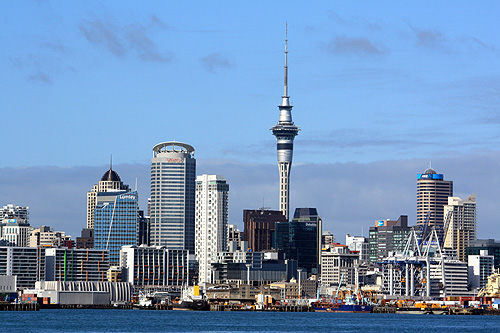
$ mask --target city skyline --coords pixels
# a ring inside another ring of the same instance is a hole
[[[220,4],[200,4],[187,25],[185,21],[188,5],[153,3],[147,8],[108,2],[105,6],[91,2],[68,7],[47,2],[0,5],[7,17],[1,37],[7,42],[0,61],[6,70],[0,103],[8,125],[0,135],[5,158],[0,159],[1,202],[31,206],[34,225],[46,224],[62,230],[80,230],[84,225],[85,203],[67,201],[83,195],[103,171],[104,162],[112,152],[121,167],[137,169],[123,178],[129,185],[138,177],[141,210],[149,193],[143,169],[152,145],[169,138],[191,143],[197,150],[199,173],[222,174],[232,185],[229,223],[241,225],[242,210],[269,206],[278,210],[276,194],[275,141],[269,137],[268,125],[275,122],[277,97],[282,90],[282,46],[284,22],[288,21],[290,45],[294,55],[290,62],[295,121],[304,129],[295,148],[294,172],[290,208],[310,206],[318,208],[324,220],[324,230],[331,230],[340,240],[345,233],[366,234],[371,220],[408,214],[410,225],[415,224],[415,179],[431,159],[436,170],[455,182],[455,194],[461,198],[476,191],[478,198],[478,238],[486,238],[498,219],[500,197],[494,190],[499,179],[500,138],[496,133],[498,125],[499,46],[494,34],[499,24],[493,14],[500,4],[488,1],[478,5],[447,2],[425,5],[390,3],[385,5],[321,3],[307,10],[293,1],[283,11],[283,3],[266,4],[268,11],[257,11],[256,5],[246,4],[240,9]],[[148,131],[151,121],[165,123],[162,131]],[[206,18],[212,11],[220,14],[218,22]],[[54,173],[58,173],[51,185],[43,183]],[[48,198],[57,186],[64,192]],[[49,207],[61,209],[51,217]],[[252,180],[243,178],[261,171]],[[28,180],[40,186],[31,189]],[[79,184],[87,182],[83,192]]]

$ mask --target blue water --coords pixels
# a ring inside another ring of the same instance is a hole
[[[500,316],[453,316],[431,315],[383,314],[286,313],[244,312],[205,312],[171,311],[121,310],[43,310],[36,312],[0,312],[0,332],[55,332],[59,331],[70,332],[158,332],[167,331],[174,332],[201,331],[210,332],[235,331],[314,332],[430,332],[500,332]]]

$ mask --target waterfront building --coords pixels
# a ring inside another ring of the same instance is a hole
[[[85,249],[47,248],[45,254],[45,281],[107,281],[107,272],[109,268],[109,253],[107,250]]]
[[[291,222],[277,222],[275,228],[275,249],[284,251],[288,259],[297,260],[299,267],[306,269],[309,274],[318,274],[320,265],[322,228],[322,222],[321,218],[318,214],[316,208],[297,208],[294,213],[294,217]]]
[[[66,241],[71,241],[71,236],[67,236],[64,231],[56,231],[52,228],[47,226],[42,226],[38,228],[31,231],[29,238],[29,247],[46,246],[50,247],[51,246],[59,247],[64,245]]]
[[[76,238],[76,248],[81,249],[86,248],[90,248],[91,250],[94,246],[94,229],[83,228],[81,232],[81,236]]]
[[[458,197],[448,197],[448,205],[444,205],[445,225],[444,235],[445,233],[444,244],[444,248],[451,248],[457,250],[458,260],[465,262],[467,262],[466,248],[470,245],[471,241],[476,239],[476,194],[472,194],[463,200]]]
[[[138,195],[136,191],[129,192],[125,191],[110,191],[106,192],[99,192],[97,196],[95,212],[94,233],[94,248],[98,250],[109,250],[109,259],[110,265],[119,265],[120,259],[120,250],[123,245],[137,245],[138,239]]]
[[[293,155],[293,142],[300,129],[296,126],[292,120],[292,107],[288,93],[288,71],[287,56],[288,52],[287,47],[287,36],[285,42],[285,55],[284,78],[284,94],[280,105],[278,106],[279,110],[279,120],[277,124],[271,128],[273,134],[276,138],[277,142],[277,154],[280,180],[279,195],[279,204],[280,210],[288,222],[289,212],[290,177]]]
[[[99,182],[93,186],[93,187],[87,194],[87,229],[93,229],[95,220],[94,216],[96,205],[97,197],[98,193],[106,192],[111,191],[128,191],[130,190],[129,186],[124,184],[121,180],[119,176],[112,168],[112,164],[110,162],[110,169],[104,173]]]
[[[189,283],[189,274],[188,251],[183,249],[171,249],[159,246],[148,246],[143,245],[139,246],[123,246],[120,255],[120,260],[123,270],[122,277],[123,281],[130,282],[135,286],[144,287],[165,287],[167,286],[180,288]]]
[[[338,286],[342,280],[342,286],[350,286],[354,287],[357,283],[356,280],[357,276],[356,271],[359,261],[359,253],[352,253],[346,245],[339,244],[335,244],[328,249],[330,250],[322,251],[321,256],[321,284],[328,286]]]
[[[468,278],[471,289],[480,289],[485,287],[488,282],[488,277],[494,273],[494,255],[489,255],[487,250],[480,250],[480,255],[468,255]]]
[[[416,221],[418,226],[422,226],[427,222],[428,226],[427,233],[431,231],[431,227],[435,227],[441,242],[442,242],[444,219],[444,206],[448,204],[448,197],[453,197],[453,181],[444,180],[444,174],[438,174],[433,168],[427,168],[423,174],[418,174],[417,179],[417,210]],[[423,235],[424,239],[427,235]]]
[[[359,253],[359,261],[365,263],[369,262],[370,257],[369,254],[369,244],[368,239],[362,236],[352,236],[349,234],[346,235],[346,245],[352,253],[353,252],[355,251]]]
[[[195,252],[198,263],[199,272],[198,275],[198,283],[212,283],[210,267],[214,254],[218,252],[226,251],[227,247],[228,225],[228,198],[229,186],[226,181],[222,176],[210,175],[197,176],[196,183],[195,243]]]
[[[431,296],[445,297],[450,296],[462,296],[468,294],[468,264],[457,260],[438,257],[434,258],[435,262],[430,264]],[[444,264],[442,264],[441,260],[444,260]]]
[[[96,281],[37,281],[34,290],[38,297],[46,297],[50,298],[50,304],[92,305],[101,304],[111,304],[115,303],[122,304],[129,304],[132,298],[132,284],[124,282]],[[82,330],[81,326],[78,330]]]
[[[268,284],[273,282],[287,280],[297,276],[298,272],[297,261],[284,259],[283,256],[280,257],[277,252],[256,252],[247,250],[246,242],[242,242],[242,250],[236,249],[236,242],[232,242],[232,246],[230,246],[229,251],[216,253],[213,261],[211,265],[211,269],[213,276],[213,283],[221,284],[222,283],[235,283],[239,285],[243,284],[258,285]]]
[[[250,249],[257,252],[271,250],[273,247],[274,242],[275,224],[277,222],[288,222],[288,221],[281,211],[276,211],[270,210],[261,209],[257,210],[244,210],[243,215],[244,229],[243,240],[247,241]]]
[[[500,241],[496,241],[493,239],[477,239],[472,241],[471,241],[469,246],[467,247],[466,252],[467,256],[472,255],[480,255],[480,250],[487,250],[489,255],[493,255],[494,259],[494,265],[495,269],[500,269]]]
[[[401,215],[397,221],[385,220],[377,220],[374,227],[370,227],[369,232],[369,260],[373,263],[379,261],[388,256],[390,252],[397,251],[403,251],[409,234],[411,229],[408,225],[408,217],[405,215]]]
[[[45,249],[38,247],[2,247],[0,249],[0,276],[16,276],[17,288],[33,288],[36,281],[43,280],[45,273]]]
[[[150,241],[151,246],[165,246],[171,249],[185,249],[194,254],[195,232],[195,187],[196,161],[194,157],[194,148],[188,144],[177,142],[164,142],[153,146],[153,157],[151,161],[151,185],[150,216],[151,220]]]

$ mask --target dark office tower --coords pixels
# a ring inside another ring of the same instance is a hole
[[[289,213],[290,174],[293,155],[293,142],[300,129],[293,124],[291,111],[293,107],[290,102],[288,94],[288,89],[287,40],[286,36],[285,43],[285,55],[284,78],[284,94],[282,97],[281,105],[278,106],[279,110],[279,120],[277,124],[271,128],[273,134],[276,138],[277,142],[277,154],[280,180],[279,197],[279,204],[280,210],[288,221]]]
[[[144,216],[144,212],[140,210],[138,212],[138,245],[145,245],[149,246],[150,244],[150,217],[148,216]]]
[[[262,209],[260,210],[243,210],[244,231],[243,240],[248,241],[248,247],[254,251],[261,251],[270,250],[273,246],[274,242],[275,222],[287,222],[286,218],[281,211],[275,211]]]
[[[443,174],[438,174],[433,168],[427,168],[423,174],[418,174],[417,179],[417,212],[416,219],[417,225],[422,226],[428,218],[428,225],[427,232],[430,232],[431,227],[435,226],[439,236],[442,240],[444,221],[444,206],[448,204],[448,198],[453,196],[453,181],[445,181]]]
[[[291,222],[286,222],[276,223],[275,230],[275,248],[285,253],[287,259],[298,260],[298,267],[306,269],[309,274],[319,274],[319,262],[321,254],[321,234],[322,222],[321,218],[318,214],[316,208],[297,208],[294,214],[294,217]]]
[[[151,246],[164,246],[170,249],[187,249],[190,254],[194,254],[195,228],[195,193],[196,161],[194,157],[194,148],[186,143],[174,142],[163,142],[153,147],[153,157],[151,161],[151,184],[150,217],[151,221],[150,242]]]

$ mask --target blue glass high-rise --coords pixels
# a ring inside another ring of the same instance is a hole
[[[117,191],[113,192],[101,192],[97,194],[97,201],[95,211],[94,240],[94,248],[97,249],[109,250],[109,255],[110,265],[119,265],[121,247],[125,245],[137,245],[138,239],[138,196],[137,191]]]

